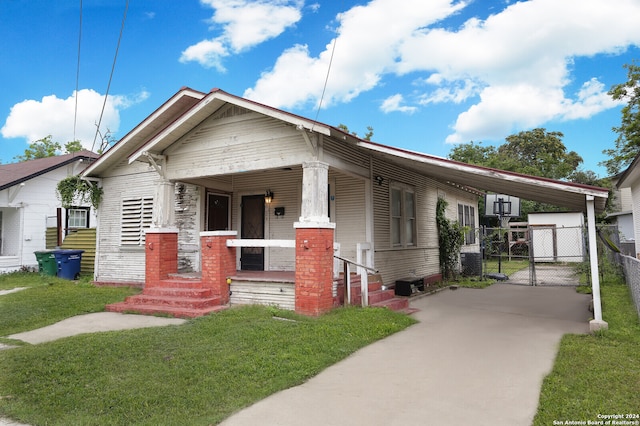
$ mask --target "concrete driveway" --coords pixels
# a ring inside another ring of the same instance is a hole
[[[420,323],[361,350],[301,385],[275,394],[236,414],[222,423],[226,426],[254,425],[307,426],[352,425],[490,425],[529,426],[536,412],[542,379],[551,371],[560,339],[564,333],[588,333],[589,307],[590,296],[577,294],[572,287],[533,287],[502,284],[496,284],[484,290],[467,289],[447,290],[412,302],[411,306],[421,310],[414,315]]]

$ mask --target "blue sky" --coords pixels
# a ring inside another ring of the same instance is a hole
[[[138,0],[130,2],[108,97],[104,102],[127,0],[0,0],[0,32],[2,63],[0,67],[0,162],[9,163],[32,142],[50,134],[61,144],[76,138],[95,150],[96,123],[118,140],[184,85],[203,92],[216,88],[333,125],[344,124],[362,136],[372,125],[376,142],[445,157],[456,143],[501,144],[508,135],[538,127],[563,132],[565,146],[584,157],[582,168],[604,176],[606,171],[597,164],[605,159],[602,149],[613,148],[616,135],[610,129],[620,123],[620,107],[606,93],[612,85],[626,81],[624,65],[640,57],[640,2],[634,0],[533,0],[522,2],[498,0],[426,0],[320,1],[296,0]],[[78,47],[81,27],[78,73]]]

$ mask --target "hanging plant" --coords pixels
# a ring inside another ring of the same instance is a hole
[[[448,204],[446,200],[438,198],[436,209],[436,218],[439,241],[439,254],[441,271],[445,280],[455,279],[457,273],[457,269],[461,247],[464,242],[465,228],[455,221],[451,221],[445,217],[446,208]]]
[[[60,181],[57,186],[57,195],[61,202],[63,207],[66,208],[73,206],[75,201],[78,200],[82,203],[90,203],[94,209],[97,209],[102,199],[103,189],[93,182],[81,179],[78,175],[74,176],[70,176]]]

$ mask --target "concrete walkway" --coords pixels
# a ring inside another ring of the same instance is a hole
[[[183,319],[130,314],[125,314],[110,312],[97,312],[68,318],[57,323],[35,330],[14,334],[6,337],[13,339],[17,339],[32,344],[38,344],[80,334],[119,330],[142,328],[181,324],[187,321]]]
[[[306,383],[273,395],[236,414],[221,424],[226,426],[287,425],[323,426],[338,425],[490,425],[529,426],[536,412],[542,380],[551,370],[560,339],[564,333],[588,333],[589,307],[590,296],[577,294],[574,288],[560,287],[531,287],[496,284],[484,290],[465,289],[449,290],[411,302],[412,307],[422,310],[414,315],[420,322],[406,330],[362,349],[345,360],[329,368]]]

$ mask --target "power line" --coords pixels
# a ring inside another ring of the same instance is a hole
[[[97,124],[96,132],[94,138],[92,146],[92,152],[95,147],[96,140],[100,132],[100,127],[106,105],[111,84],[114,72],[119,49],[122,37],[128,9],[129,4],[129,0],[126,0],[126,3],[119,35],[115,53],[109,78],[106,92],[104,96],[104,100],[99,120]]]
[[[335,49],[337,42],[338,36],[336,36],[333,43],[330,59],[325,79],[321,96],[320,100],[318,104],[318,107],[314,121],[317,122],[325,94],[332,65]],[[311,129],[313,132],[313,127],[315,124],[315,122]]]
[[[73,127],[73,141],[76,141],[77,113],[78,111],[78,93],[79,85],[80,63],[81,44],[82,36],[82,26],[83,8],[83,4],[82,0],[80,0],[79,28],[78,42],[77,63],[76,77],[75,94],[74,122]]]

